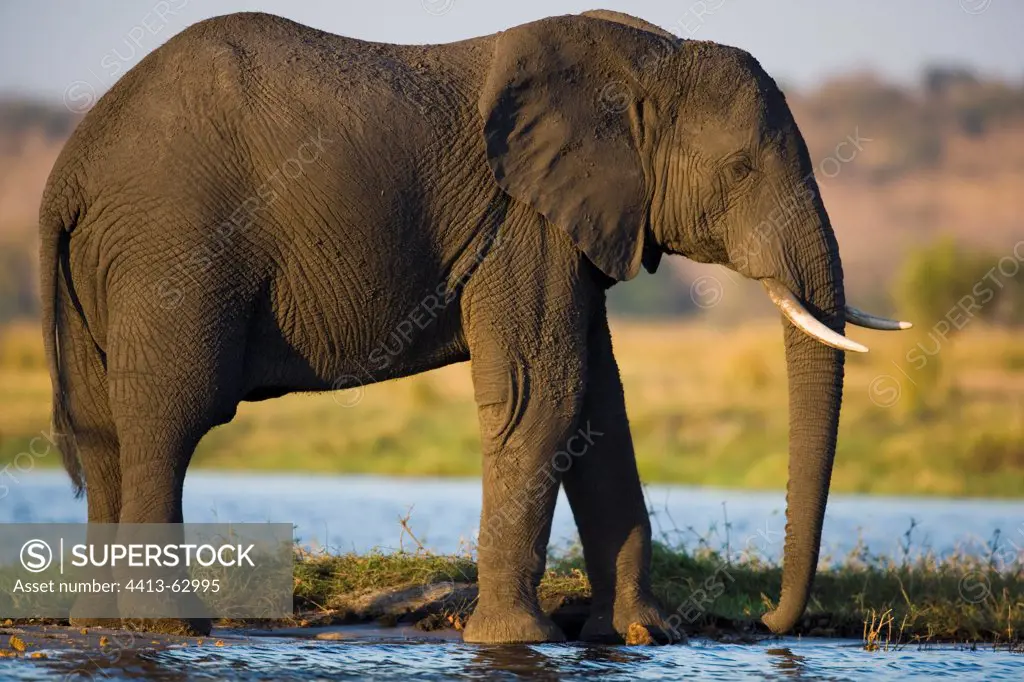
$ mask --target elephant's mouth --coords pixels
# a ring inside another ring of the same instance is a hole
[[[767,278],[761,280],[771,300],[789,320],[793,325],[808,335],[826,345],[840,350],[858,352],[869,352],[867,347],[834,331],[817,319],[783,283],[775,279]],[[871,329],[891,331],[908,329],[912,327],[912,322],[893,320],[868,313],[848,305],[844,309],[846,321],[854,325]]]

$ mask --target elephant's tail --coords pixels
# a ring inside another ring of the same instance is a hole
[[[61,358],[62,340],[60,335],[66,326],[62,318],[65,313],[61,289],[62,269],[67,277],[70,234],[59,215],[47,210],[48,205],[44,202],[40,220],[40,255],[42,326],[44,346],[52,387],[52,423],[50,440],[55,443],[61,452],[64,466],[71,479],[76,497],[80,497],[84,490],[83,474],[68,403],[65,379],[63,375],[64,363]]]

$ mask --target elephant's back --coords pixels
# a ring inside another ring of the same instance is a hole
[[[479,133],[472,75],[487,50],[486,40],[441,46],[401,46],[374,44],[327,34],[266,14],[236,14],[204,21],[173,37],[122,77],[87,115],[67,144],[51,177],[51,187],[70,187],[76,207],[61,212],[75,217],[79,238],[72,243],[73,270],[102,272],[105,279],[125,281],[152,268],[156,252],[163,279],[193,281],[200,274],[233,272],[258,286],[314,254],[333,253],[325,280],[343,280],[359,269],[363,290],[353,292],[353,301],[383,292],[403,298],[409,293],[390,291],[389,257],[397,252],[415,263],[431,287],[448,261],[432,231],[431,190],[481,185],[482,194],[493,188]],[[451,226],[444,242],[465,243],[462,232],[472,227],[456,201],[441,222]],[[303,290],[297,274],[284,272],[296,292],[281,294],[287,300],[331,295],[331,291]],[[423,180],[428,176],[455,179],[440,188]],[[403,288],[423,287],[421,282],[405,281]]]
[[[368,42],[326,33],[277,16],[260,13],[237,13],[204,20],[180,32],[130,70],[92,107],[66,144],[51,180],[74,178],[85,204],[112,188],[131,187],[140,178],[150,177],[169,190],[189,177],[201,186],[204,173],[219,185],[230,183],[236,171],[240,181],[264,176],[319,131],[344,129],[350,132],[394,133],[412,150],[448,145],[451,136],[438,133],[451,126],[453,116],[474,116],[477,83],[490,53],[490,37],[444,45],[394,45]],[[373,150],[355,150],[371,158]]]

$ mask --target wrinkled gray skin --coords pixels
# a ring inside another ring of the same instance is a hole
[[[748,53],[708,42],[681,41],[631,16],[600,13],[546,19],[490,36],[447,45],[403,46],[369,43],[320,32],[271,15],[237,14],[201,22],[171,39],[122,78],[81,123],[51,174],[41,211],[44,329],[55,389],[55,418],[70,473],[86,487],[91,522],[181,522],[183,481],[193,449],[210,427],[230,421],[240,401],[384,381],[471,359],[482,436],[484,500],[479,549],[480,598],[464,637],[473,642],[557,641],[563,634],[539,609],[535,589],[542,574],[558,484],[564,484],[581,536],[595,601],[583,638],[616,641],[634,621],[665,637],[679,621],[663,618],[650,589],[651,537],[606,318],[605,290],[668,253],[729,266],[749,278],[781,280],[821,321],[842,334],[844,293],[839,252],[803,140],[779,88]],[[814,574],[834,452],[843,378],[843,354],[804,335],[783,320],[790,387],[790,474],[782,595],[765,621],[776,633],[791,629],[805,608]],[[204,632],[209,621],[174,619],[144,624],[157,629]]]

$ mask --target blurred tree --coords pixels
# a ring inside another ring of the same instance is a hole
[[[930,97],[941,97],[952,88],[965,85],[970,86],[977,85],[978,79],[974,72],[969,68],[956,65],[930,65],[925,68],[922,79],[926,94]]]
[[[1024,263],[1019,262],[1011,251],[1007,255],[971,249],[947,236],[910,252],[895,282],[894,295],[901,313],[916,323],[912,338],[917,344],[905,356],[915,370],[914,382],[907,387],[910,394],[905,404],[913,414],[925,414],[931,404],[954,396],[957,391],[952,372],[946,371],[949,361],[942,351],[961,331],[980,320],[1003,325],[1024,323]]]
[[[68,111],[66,108],[54,106],[50,103],[32,100],[10,98],[12,99],[0,99],[0,133],[10,136],[16,136],[34,128],[40,128],[48,139],[62,139],[68,136],[81,117]]]
[[[982,318],[991,323],[1008,325],[1024,322],[1019,312],[1024,302],[1024,264],[1018,261],[1012,251],[1005,254],[987,252],[971,248],[945,236],[909,253],[897,277],[895,295],[900,310],[927,324],[934,324],[943,319],[949,321],[952,328],[947,335],[955,334],[959,327],[950,320],[955,319],[965,326],[961,319]]]
[[[644,271],[632,281],[613,286],[608,293],[608,306],[610,314],[622,317],[660,317],[684,315],[696,312],[697,308],[690,295],[690,284],[682,280],[667,263],[663,262],[656,273],[651,275]]]
[[[36,256],[34,250],[27,245],[13,244],[0,244],[0,323],[15,318],[37,316],[39,312],[36,277],[34,263]]]

